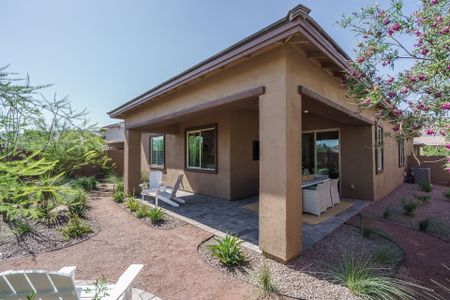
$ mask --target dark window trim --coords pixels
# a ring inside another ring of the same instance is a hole
[[[166,166],[166,145],[165,134],[162,134],[158,135],[154,135],[150,136],[149,141],[149,168],[152,169],[165,170]],[[156,165],[152,164],[152,149],[153,145],[152,142],[152,138],[156,138],[157,137],[163,137],[164,151],[163,155],[164,157],[164,162],[162,166],[160,165]]]
[[[402,137],[398,142],[398,166],[400,167],[404,167],[405,163],[405,153],[404,140]],[[403,161],[401,161],[401,154],[403,154]],[[403,151],[403,153],[400,152]]]
[[[218,142],[218,135],[219,137],[218,128],[218,124],[216,123],[211,123],[213,124],[209,124],[193,127],[185,128],[184,137],[184,161],[185,159],[184,167],[185,171],[202,173],[217,174],[218,174],[219,167],[218,150],[219,147]],[[216,148],[215,151],[215,170],[200,169],[188,167],[187,148],[187,135],[189,131],[193,131],[198,130],[207,129],[210,128],[214,128],[216,134],[215,137]]]
[[[384,171],[384,131],[382,126],[376,125],[375,128],[375,166],[376,174],[382,174]],[[381,152],[381,170],[378,170],[378,157],[377,153],[379,145],[378,140],[381,140],[381,147],[382,145]],[[376,129],[380,128],[381,130],[381,135],[379,139],[377,134],[378,130]]]

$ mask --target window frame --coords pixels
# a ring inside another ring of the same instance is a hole
[[[218,174],[219,167],[218,150],[218,127],[217,122],[213,124],[208,124],[200,126],[194,127],[185,128],[185,139],[184,143],[185,151],[185,162],[184,167],[186,171],[198,172],[203,173]],[[188,133],[207,131],[208,130],[214,130],[215,134],[215,169],[209,169],[198,167],[194,167],[188,166],[189,160]]]
[[[383,127],[379,126],[381,125],[376,125],[375,128],[375,145],[374,149],[375,157],[375,168],[376,174],[382,174],[384,171],[384,132]],[[379,167],[378,151],[381,151],[381,167],[379,170],[378,165]],[[381,147],[379,146],[381,143]]]
[[[149,167],[152,169],[158,169],[163,170],[165,169],[166,161],[166,151],[165,138],[165,134],[161,134],[163,135],[158,135],[150,136],[149,141]],[[163,144],[163,164],[161,165],[153,164],[153,139],[156,138],[161,138],[162,136]]]
[[[398,166],[400,167],[404,167],[405,163],[405,151],[404,142],[404,138],[400,138],[400,140],[398,142]]]

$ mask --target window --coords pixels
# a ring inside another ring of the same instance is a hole
[[[404,165],[405,160],[404,145],[404,140],[403,138],[398,141],[398,157],[399,167],[403,167]]]
[[[375,151],[376,169],[376,173],[378,174],[383,172],[384,165],[383,142],[383,128],[378,126],[377,126],[375,130],[376,130],[375,135]]]
[[[199,129],[190,129],[186,130],[186,169],[216,172],[217,170],[217,128],[214,124],[213,126],[209,126]]]
[[[339,161],[340,159],[339,130],[322,130],[320,131],[307,132],[302,134],[302,175],[311,174],[327,175],[331,178],[339,178]]]
[[[164,141],[164,136],[162,135],[160,136],[154,136],[150,137],[150,166],[154,168],[164,168],[164,162],[165,158],[164,155],[164,146],[165,148]]]

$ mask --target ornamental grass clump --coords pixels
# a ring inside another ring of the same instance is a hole
[[[67,241],[75,238],[79,238],[84,236],[93,232],[93,230],[91,226],[87,223],[81,220],[81,218],[75,216],[70,218],[69,222],[63,227],[60,230],[62,234],[64,239]]]
[[[236,236],[231,235],[227,233],[225,237],[222,239],[215,237],[214,239],[216,243],[208,246],[211,251],[213,257],[217,257],[221,263],[225,266],[237,266],[243,264],[247,259],[244,253],[242,252],[241,245],[244,242]]]
[[[264,264],[263,268],[260,273],[258,279],[259,285],[265,294],[272,293],[276,292],[276,288],[273,282],[269,266],[268,266],[265,261]]]
[[[138,200],[133,197],[129,197],[127,198],[126,207],[133,213],[134,213],[138,211],[140,207]]]
[[[149,210],[148,215],[152,224],[158,224],[162,223],[165,219],[165,212],[160,208],[153,208]]]
[[[417,295],[415,289],[417,286],[413,284],[390,277],[379,276],[375,272],[371,258],[358,258],[349,254],[344,254],[338,263],[336,267],[331,270],[330,274],[331,278],[334,282],[345,286],[354,294],[364,299],[394,300],[401,299],[416,299]]]
[[[429,183],[420,183],[419,186],[420,190],[424,192],[428,192],[428,193],[432,191],[432,185]]]
[[[412,216],[416,213],[415,212],[418,205],[417,202],[413,201],[411,201],[403,203],[404,214],[407,216]]]
[[[432,220],[431,218],[426,218],[428,219],[425,219],[419,222],[419,226],[418,227],[419,231],[425,232],[428,231],[429,228],[431,224]]]
[[[141,218],[145,218],[149,216],[150,214],[150,210],[148,206],[146,205],[140,205],[136,212],[136,217]]]
[[[87,177],[79,177],[75,179],[71,182],[71,185],[76,188],[80,188],[88,192],[93,190],[97,187],[96,186],[97,181],[95,177],[91,176]]]
[[[450,200],[450,189],[448,190],[444,193],[444,197],[448,200]]]
[[[429,203],[429,202],[431,199],[431,195],[414,195],[416,199],[422,201],[424,203]]]

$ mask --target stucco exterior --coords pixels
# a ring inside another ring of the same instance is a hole
[[[127,129],[125,137],[125,187],[128,193],[137,190],[140,171],[149,171],[149,137],[153,134],[165,134],[165,153],[164,182],[171,186],[179,174],[184,174],[183,188],[194,192],[231,200],[259,194],[259,246],[266,254],[286,262],[298,255],[302,248],[302,215],[301,170],[302,132],[307,130],[338,129],[340,138],[340,187],[342,196],[367,200],[378,200],[402,183],[404,171],[408,165],[398,166],[398,144],[392,137],[384,137],[384,171],[378,175],[375,171],[375,116],[369,111],[362,111],[346,96],[339,79],[319,61],[312,59],[310,53],[283,42],[272,44],[193,80],[180,87],[166,89],[164,93],[134,107],[132,102],[126,110],[121,108],[120,116],[125,119]],[[186,128],[201,126],[208,124],[217,125],[217,172],[199,172],[186,169]],[[259,142],[259,161],[253,158],[253,142]],[[405,158],[412,150],[412,142],[405,142]],[[386,133],[391,132],[388,124],[382,124]]]

